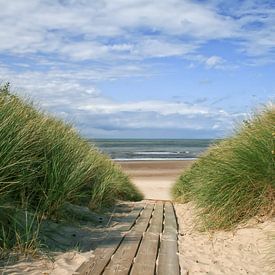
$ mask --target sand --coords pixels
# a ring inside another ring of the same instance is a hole
[[[252,219],[244,225],[240,226],[233,231],[229,232],[221,231],[213,233],[205,232],[201,232],[197,229],[196,210],[192,202],[185,204],[175,204],[175,208],[179,225],[179,256],[182,274],[252,274],[259,275],[270,274],[275,274],[275,267],[274,263],[275,255],[275,243],[274,239],[275,219],[271,219],[261,222],[255,219]]]
[[[121,226],[125,225],[125,218],[132,210],[135,204],[132,202],[119,202],[116,206],[103,214],[92,212],[87,207],[77,206],[70,204],[66,205],[66,210],[70,216],[70,224],[66,221],[59,221],[58,223],[51,221],[44,221],[41,225],[41,236],[44,240],[44,250],[46,245],[48,248],[43,254],[39,253],[33,256],[29,255],[27,259],[23,257],[18,260],[16,256],[10,258],[3,262],[0,262],[0,275],[10,274],[15,275],[49,275],[67,275],[71,274],[85,261],[92,257],[94,250],[99,242],[106,238],[110,232],[118,230]]]
[[[196,209],[192,203],[185,204],[174,204],[179,225],[179,256],[182,274],[264,274],[275,274],[274,258],[275,260],[274,249],[275,245],[274,240],[271,235],[275,236],[275,220],[271,219],[261,222],[255,219],[250,220],[246,225],[242,225],[232,232],[219,231],[212,234],[205,232],[201,232],[197,229],[196,214]],[[5,269],[0,270],[0,274],[11,274],[36,275],[40,274],[63,275],[71,274],[83,262],[93,256],[93,250],[96,245],[96,240],[102,239],[106,234],[106,226],[96,223],[97,220],[107,224],[110,215],[102,216],[94,213],[90,214],[87,208],[80,209],[75,209],[77,213],[82,212],[86,220],[90,217],[93,222],[79,228],[72,225],[66,225],[62,228],[58,227],[58,231],[63,233],[56,236],[66,244],[71,246],[71,251],[66,253],[58,252],[53,257],[53,261],[46,257],[37,258],[31,258],[30,261],[24,260],[15,264],[8,264]],[[119,162],[123,169],[130,177],[136,186],[143,192],[146,199],[159,199],[164,200],[171,199],[170,190],[174,182],[182,171],[191,165],[191,161],[136,161],[134,162]],[[111,225],[114,229],[122,224],[123,218],[123,213]],[[77,248],[74,244],[83,242],[86,252],[79,252]],[[70,236],[74,236],[75,239],[73,243]],[[88,247],[92,249],[87,251]]]
[[[38,258],[32,258],[28,260],[24,259],[13,265],[9,265],[2,269],[0,274],[5,275],[7,274],[12,275],[45,275],[71,275],[82,263],[88,259],[93,256],[93,251],[79,253],[81,252],[72,251],[71,252],[61,253],[54,257],[54,260],[52,261],[46,257]]]
[[[183,170],[189,167],[194,161],[188,161],[182,160],[184,161],[140,161],[118,162],[121,166],[125,173],[129,175],[132,181],[139,189],[144,195],[144,199],[168,200],[172,200],[171,193],[171,189],[174,183]]]

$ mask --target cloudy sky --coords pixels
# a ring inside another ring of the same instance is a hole
[[[34,99],[41,108],[67,120],[75,125],[84,136],[95,138],[195,138],[222,137],[231,133],[234,124],[244,118],[246,114],[275,99],[275,1],[255,0],[231,1],[211,0],[44,0],[0,0],[0,82],[9,81],[16,92]]]

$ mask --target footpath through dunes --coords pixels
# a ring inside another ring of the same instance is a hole
[[[56,249],[54,253],[48,253],[48,257],[30,257],[14,264],[11,262],[2,267],[0,262],[0,274],[27,275],[39,275],[43,274],[58,275],[135,274],[147,275],[154,274],[172,275],[185,274],[274,274],[274,269],[272,270],[274,239],[270,233],[274,233],[275,223],[274,219],[260,222],[253,219],[248,225],[241,226],[232,232],[219,231],[214,233],[202,232],[196,228],[196,209],[192,203],[180,204],[172,204],[171,202],[145,200],[140,202],[119,202],[108,215],[94,213],[87,209],[81,226],[77,225],[73,226],[58,224],[46,224],[45,229],[51,233],[49,237]],[[78,208],[70,211],[77,213],[82,209]],[[62,244],[65,250],[57,250]]]
[[[180,275],[180,269],[178,251],[178,230],[175,212],[172,202],[168,201],[160,201],[144,200],[140,202],[121,202],[116,205],[112,212],[107,216],[96,214],[86,209],[85,217],[81,222],[82,226],[76,226],[56,224],[45,224],[45,230],[51,235],[47,235],[56,250],[55,252],[48,253],[48,257],[42,256],[40,260],[38,256],[29,258],[15,263],[10,260],[2,269],[0,264],[0,274],[29,275],[47,274],[56,275],[82,275],[117,274],[148,275],[152,274],[169,275]],[[70,207],[72,217],[85,209]],[[61,245],[64,249],[60,250]]]
[[[128,174],[130,178],[132,183],[134,183],[143,194],[145,199],[166,200],[172,200],[171,190],[175,182],[182,172],[192,165],[195,162],[192,160],[173,160],[151,161],[143,161],[132,161],[116,162],[121,166],[123,171]]]
[[[152,275],[156,274],[163,275],[176,275],[180,274],[180,269],[178,257],[177,232],[177,224],[172,202],[165,202],[159,201],[157,202],[147,201],[136,205],[131,214],[129,214],[127,223],[118,230],[110,232],[104,241],[101,242],[94,252],[94,256],[82,264],[73,275],[111,275],[115,274],[124,275],[130,274],[135,275]]]

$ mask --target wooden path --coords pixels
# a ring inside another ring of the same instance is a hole
[[[153,201],[149,201],[143,204],[137,204],[127,218],[126,225],[118,231],[112,232],[100,244],[96,249],[92,258],[88,261],[83,263],[76,271],[73,275],[115,275],[117,274],[122,275],[126,274],[137,275],[176,275],[180,274],[180,270],[178,257],[177,234],[177,224],[173,206],[171,202]]]

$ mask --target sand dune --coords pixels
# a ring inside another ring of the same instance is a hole
[[[185,204],[176,204],[175,207],[178,219],[179,227],[179,252],[180,262],[183,274],[255,274],[260,275],[275,274],[275,267],[271,260],[272,252],[274,258],[274,249],[275,245],[274,240],[275,219],[258,222],[260,220],[252,219],[246,224],[240,226],[232,232],[219,231],[211,234],[206,232],[200,232],[197,228],[196,215],[196,211],[192,202]]]

